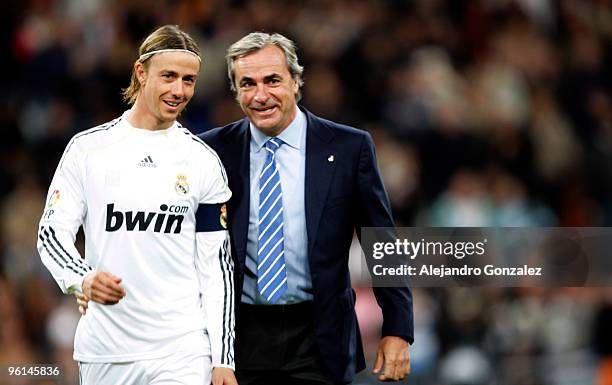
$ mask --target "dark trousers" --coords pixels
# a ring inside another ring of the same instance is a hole
[[[312,302],[306,302],[292,305],[240,305],[240,320],[236,326],[236,374],[239,385],[297,385],[318,384],[333,385],[334,383],[326,372],[321,363],[314,334]]]

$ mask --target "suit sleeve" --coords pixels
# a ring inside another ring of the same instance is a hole
[[[79,154],[73,139],[68,145],[57,168],[48,192],[45,208],[39,226],[38,232],[37,247],[43,263],[51,273],[62,291],[67,294],[80,291],[84,275],[94,270],[81,256],[74,245],[77,231],[82,224],[86,213],[86,199],[84,194],[83,183],[82,162],[79,161]]]
[[[234,343],[234,301],[233,273],[234,267],[229,245],[229,235],[227,229],[227,218],[225,206],[231,195],[223,168],[218,162],[212,169],[212,176],[205,185],[205,193],[200,202],[196,215],[196,268],[199,276],[203,310],[206,321],[206,325],[211,345],[212,367],[220,367],[235,368],[233,347]]]
[[[357,234],[361,238],[361,227],[383,227],[389,229],[390,233],[395,234],[394,224],[391,213],[390,204],[377,165],[373,141],[370,135],[366,133],[361,147],[359,159],[358,195],[359,203],[358,207],[362,208],[359,212],[357,222]],[[373,289],[377,302],[381,308],[383,317],[382,336],[399,336],[412,344],[414,339],[412,295],[410,288],[407,284],[403,287],[374,287]],[[371,260],[367,260],[367,264],[371,267]]]

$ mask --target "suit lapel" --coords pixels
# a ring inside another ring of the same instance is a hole
[[[242,123],[234,130],[227,133],[224,139],[226,143],[223,160],[231,179],[230,186],[233,195],[232,200],[233,204],[230,208],[234,215],[230,214],[231,222],[231,233],[236,251],[236,258],[239,263],[239,269],[242,269],[245,263],[247,237],[249,216],[250,194],[250,177],[249,172],[250,160],[249,151],[250,134],[248,120],[244,119]]]
[[[331,144],[333,138],[333,134],[331,130],[320,122],[317,117],[305,110],[304,109],[307,119],[306,150],[305,193],[305,201],[306,223],[308,239],[308,254],[309,258],[316,238],[320,220],[336,165],[335,159],[338,155],[335,152]]]

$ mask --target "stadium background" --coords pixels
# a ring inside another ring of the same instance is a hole
[[[77,132],[112,119],[125,109],[118,91],[127,85],[140,40],[160,24],[178,24],[193,35],[203,48],[204,62],[196,96],[181,121],[197,133],[242,117],[228,89],[223,56],[227,46],[250,30],[280,31],[298,42],[300,59],[306,68],[303,105],[321,116],[368,130],[375,139],[382,172],[399,226],[612,226],[612,105],[611,82],[612,2],[608,0],[419,0],[324,0],[285,2],[266,0],[203,1],[87,0],[6,0],[0,18],[4,74],[0,121],[0,364],[36,362],[64,364],[67,384],[77,383],[71,356],[73,332],[78,316],[73,298],[64,298],[39,260],[35,246],[37,225],[44,203],[47,186],[68,139]],[[469,385],[600,385],[612,383],[612,290],[605,288],[523,289],[415,289],[416,344],[412,347],[412,384]],[[381,316],[368,289],[359,290],[358,311],[371,366]],[[374,383],[374,375],[362,374],[355,383]]]

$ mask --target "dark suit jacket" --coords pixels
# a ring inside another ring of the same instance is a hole
[[[308,240],[308,253],[313,289],[315,332],[322,360],[336,382],[351,382],[355,373],[365,368],[365,362],[360,334],[354,309],[355,295],[351,287],[348,265],[349,250],[355,227],[359,235],[359,227],[394,227],[388,199],[377,168],[373,142],[367,132],[319,118],[300,107],[305,112],[307,119],[305,187],[305,211]],[[249,213],[249,160],[250,138],[249,121],[245,119],[207,132],[199,136],[218,153],[226,169],[230,188],[233,194],[228,206],[229,229],[232,240],[232,252],[235,262],[236,302],[240,301],[244,274]],[[413,331],[412,295],[408,288],[373,288],[384,317],[382,336],[399,336],[412,343]],[[235,321],[241,322],[239,313]]]

